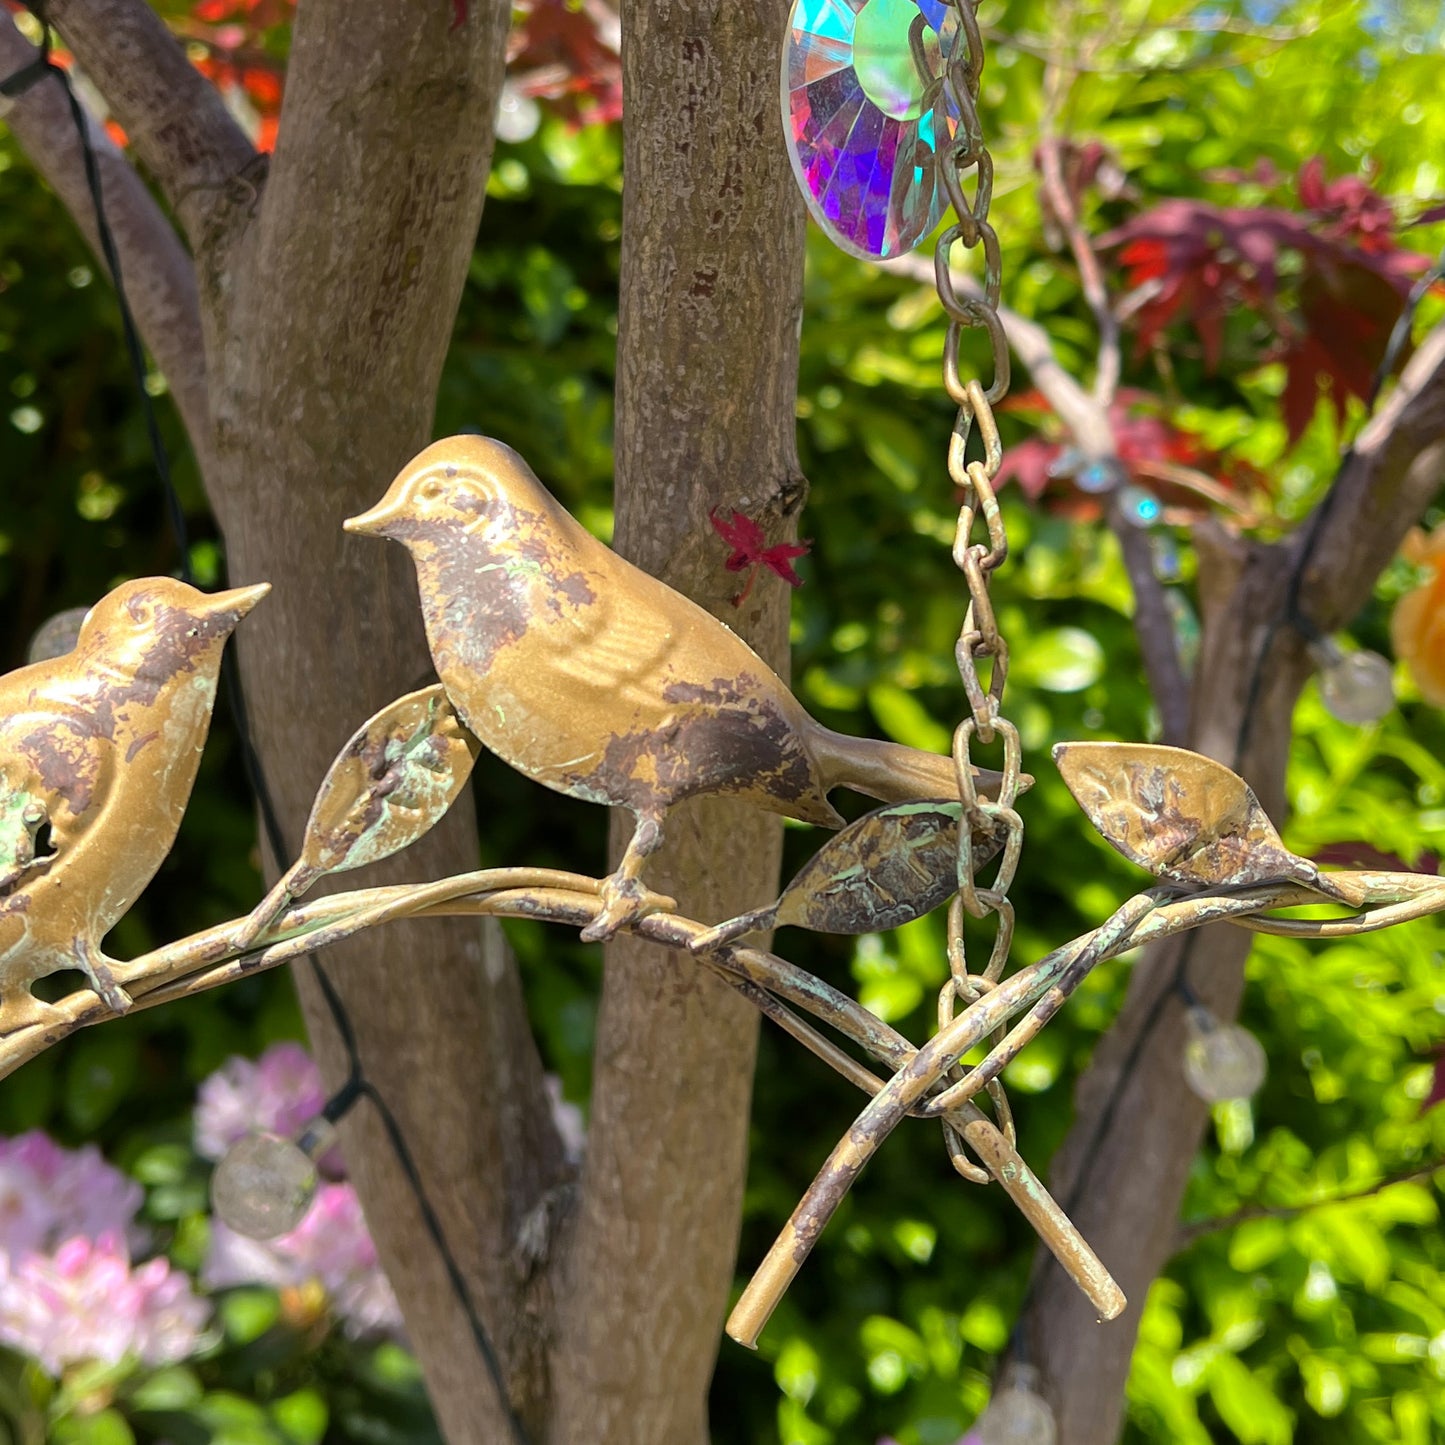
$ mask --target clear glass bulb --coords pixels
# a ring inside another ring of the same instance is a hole
[[[1331,640],[1324,640],[1310,649],[1320,667],[1320,688],[1322,701],[1331,715],[1343,722],[1355,725],[1375,723],[1388,714],[1394,705],[1392,667],[1386,659],[1373,651],[1361,650],[1347,653]]]
[[[1057,1430],[1052,1410],[1045,1399],[1037,1392],[1038,1372],[1033,1366],[1017,1365],[1007,1373],[971,1433],[978,1445],[1056,1445]]]
[[[1123,477],[1123,470],[1113,458],[1097,458],[1085,462],[1074,474],[1075,484],[1084,492],[1097,495],[1112,491],[1118,487]]]
[[[280,1236],[295,1228],[306,1214],[317,1192],[318,1174],[311,1157],[292,1140],[270,1133],[255,1133],[241,1140],[228,1151],[214,1170],[211,1182],[211,1200],[215,1212],[234,1232],[262,1241]]]
[[[1223,1025],[1206,1009],[1196,1005],[1188,1011],[1189,1039],[1185,1048],[1184,1071],[1188,1087],[1200,1098],[1211,1103],[1250,1098],[1262,1087],[1267,1071],[1267,1055],[1255,1035],[1238,1025]]]
[[[65,654],[73,650],[77,642],[81,626],[90,609],[82,607],[64,610],[49,617],[37,630],[31,638],[27,652],[27,662],[32,663],[48,660]]]

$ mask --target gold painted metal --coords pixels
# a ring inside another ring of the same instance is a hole
[[[430,650],[444,688],[468,728],[493,752],[528,777],[570,796],[629,809],[637,823],[619,867],[604,883],[604,911],[583,933],[590,940],[604,939],[640,915],[644,862],[661,845],[668,808],[689,797],[720,793],[799,820],[830,827],[843,825],[826,794],[839,784],[891,803],[959,795],[953,760],[887,742],[839,735],[811,718],[776,674],[724,623],[592,538],[548,493],[518,453],[493,440],[461,435],[432,444],[401,472],[377,506],[344,524],[352,532],[393,538],[407,547],[416,566]],[[978,778],[981,787],[998,787],[997,775]]]
[[[389,703],[356,731],[333,762],[313,803],[300,855],[235,934],[232,946],[243,951],[322,876],[375,863],[411,845],[439,821],[465,786],[481,746],[463,727],[439,683]]]
[[[1211,758],[1177,747],[1116,742],[1086,742],[1057,744],[1052,752],[1066,784],[1099,833],[1130,861],[1169,881],[1193,887],[1238,887],[1276,880],[1294,881],[1336,898],[1342,897],[1328,875],[1320,873],[1315,864],[1287,850],[1260,803],[1241,777]]]
[[[113,1013],[127,1009],[131,1001],[121,984],[128,967],[104,957],[100,941],[133,904],[171,849],[191,790],[211,717],[224,644],[241,618],[270,590],[267,583],[208,595],[171,578],[128,581],[100,600],[86,617],[72,651],[22,667],[0,679],[0,1026],[9,1031],[49,1010],[29,993],[33,981],[62,970],[79,969]]]
[[[797,874],[774,905],[723,922],[693,941],[693,951],[702,952],[754,931],[792,925],[832,934],[860,934],[899,927],[937,908],[958,891],[958,853],[962,802],[924,800],[872,810],[837,834]],[[977,831],[971,843],[980,867],[1003,847],[1002,828],[989,832]]]

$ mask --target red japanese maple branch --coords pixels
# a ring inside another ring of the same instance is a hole
[[[208,432],[206,377],[194,267],[177,234],[136,172],[98,124],[91,123],[89,133],[101,178],[105,205],[137,327],[168,383],[192,439],[202,453]],[[94,205],[87,184],[77,130],[61,84],[55,76],[45,76],[13,100],[4,111],[4,119],[39,173],[49,182],[99,258]],[[36,61],[38,49],[21,35],[9,13],[0,8],[0,75],[13,75]]]
[[[1078,269],[1082,289],[1099,331],[1099,346],[1092,395],[1099,406],[1107,408],[1113,401],[1118,387],[1121,369],[1121,352],[1118,326],[1100,264],[1091,240],[1081,221],[1063,174],[1062,149],[1059,138],[1051,133],[1039,143],[1038,158],[1045,195],[1068,241]]]
[[[234,179],[254,161],[255,150],[211,84],[192,66],[181,44],[144,0],[48,0],[43,13],[55,24],[89,79],[98,87],[140,158],[185,226],[193,247],[198,249],[219,211],[235,203],[229,191]]]

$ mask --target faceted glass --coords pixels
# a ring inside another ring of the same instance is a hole
[[[783,119],[791,162],[812,215],[838,247],[863,259],[884,260],[908,252],[937,225],[944,203],[938,164],[956,129],[955,119],[947,115],[938,83],[919,74],[908,35],[921,16],[921,41],[930,77],[939,78],[957,36],[957,21],[942,0],[795,0],[784,48],[781,83]]]

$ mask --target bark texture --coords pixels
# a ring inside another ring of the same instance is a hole
[[[225,269],[204,292],[217,460],[211,491],[236,577],[267,576],[276,587],[241,650],[256,738],[291,840],[332,752],[359,720],[429,672],[410,564],[399,549],[342,534],[341,518],[373,503],[389,477],[430,439],[435,390],[481,212],[509,5],[473,3],[467,25],[451,33],[449,7],[370,6],[364,22],[352,6],[316,0],[298,10],[279,140],[257,221],[230,245]],[[515,969],[496,932],[462,922],[385,931],[328,954],[324,964],[356,1028],[365,1068],[400,1117],[448,1239],[508,1372],[518,1411],[535,1425],[545,1412],[546,1374],[541,1334],[518,1302],[517,1230],[563,1171]],[[344,1136],[353,1170],[449,1441],[479,1443],[507,1438],[497,1398],[390,1147],[363,1108]],[[466,807],[392,866],[395,877],[440,877],[475,865],[475,819]],[[330,1014],[305,969],[298,974],[309,1029],[330,1078],[344,1076],[345,1057]]]
[[[804,216],[786,161],[777,113],[777,77],[787,0],[637,0],[623,6],[625,175],[616,422],[617,549],[725,619],[786,677],[787,587],[765,574],[742,610],[731,606],[741,579],[723,568],[728,551],[708,522],[710,509],[739,510],[762,522],[772,540],[792,535],[806,489],[796,461],[794,415]],[[701,1445],[707,1434],[705,1404],[735,1258],[757,1024],[753,1010],[687,958],[623,937],[609,946],[595,1057],[591,1127],[554,1367],[556,1445]],[[668,820],[666,850],[648,866],[648,884],[675,897],[688,916],[718,920],[775,896],[781,844],[780,820],[714,800],[680,808]],[[618,815],[613,830],[614,859],[631,831],[630,815]]]
[[[411,568],[400,549],[341,533],[341,518],[370,506],[395,470],[430,438],[433,398],[483,203],[509,4],[473,0],[465,25],[452,30],[453,7],[310,0],[298,10],[277,151],[260,159],[143,0],[55,0],[50,11],[188,232],[193,264],[124,156],[108,156],[107,196],[144,335],[182,401],[237,582],[264,577],[275,587],[240,643],[254,737],[290,846],[335,749],[367,714],[428,673]],[[593,1129],[585,1178],[574,1188],[552,1124],[514,967],[495,929],[460,921],[402,926],[328,952],[321,964],[343,1003],[365,1073],[393,1108],[506,1375],[506,1391],[532,1442],[703,1442],[706,1399],[735,1254],[756,1028],[752,1013],[685,959],[620,942],[609,957],[596,1064]],[[778,132],[776,79],[786,0],[638,1],[626,12],[627,166],[618,425],[618,545],[741,629],[780,671],[786,669],[787,591],[766,575],[741,613],[709,511],[740,509],[782,538],[803,501],[793,424],[804,223]],[[448,1440],[487,1443],[516,1437],[380,1123],[364,1101],[343,1126],[348,1158]],[[778,822],[723,806],[679,812],[649,880],[713,919],[774,895],[780,842]],[[16,107],[16,131],[83,226],[89,215],[72,135],[49,82]],[[436,877],[475,866],[475,815],[465,802],[425,841],[359,882]],[[330,1081],[341,1082],[349,1056],[314,974],[298,972],[312,1038]],[[23,64],[33,53],[2,15],[0,40]]]
[[[1176,1247],[1178,1207],[1209,1111],[1182,1081],[1183,1009],[1173,985],[1182,977],[1212,1012],[1227,1020],[1237,1014],[1251,934],[1215,927],[1146,951],[1135,967],[1124,1010],[1099,1046],[1078,1091],[1075,1123],[1051,1170],[1050,1188],[1115,1275],[1131,1302],[1124,1317],[1102,1325],[1072,1283],[1042,1252],[1023,1324],[1029,1355],[1039,1366],[1059,1423],[1059,1445],[1110,1445],[1120,1433],[1128,1368],[1146,1292]],[[1294,704],[1312,668],[1302,635],[1289,621],[1296,612],[1325,634],[1344,625],[1367,600],[1375,578],[1445,479],[1445,326],[1422,342],[1395,391],[1346,457],[1328,501],[1290,538],[1276,545],[1233,543],[1214,531],[1198,539],[1210,562],[1201,570],[1204,633],[1188,745],[1240,771],[1277,822],[1285,812],[1284,776]]]

